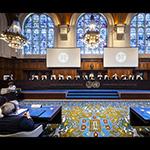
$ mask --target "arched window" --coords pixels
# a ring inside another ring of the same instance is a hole
[[[29,14],[24,21],[23,26],[23,33],[27,38],[29,42],[27,45],[25,45],[23,49],[23,53],[26,55],[35,54],[46,54],[47,50],[47,48],[50,48],[54,47],[54,23],[51,18],[51,17],[46,14]]]
[[[138,47],[139,51],[140,54],[144,54],[144,53],[146,54],[150,53],[150,13],[140,13],[136,15],[132,18],[130,26],[130,46],[133,47]]]
[[[81,50],[81,54],[103,54],[103,48],[107,46],[107,22],[106,18],[102,15],[98,13],[87,13],[83,14],[78,18],[76,26],[76,42],[77,48],[78,46]],[[88,47],[88,45],[84,43],[83,38],[84,35],[89,28],[91,15],[95,16],[94,17],[94,18],[96,25],[96,30],[100,32],[100,43],[96,46],[98,47],[92,48]]]

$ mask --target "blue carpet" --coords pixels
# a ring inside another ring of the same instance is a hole
[[[67,99],[72,98],[76,99],[80,98],[79,99],[83,98],[83,99],[87,98],[85,99],[90,98],[88,99],[93,98],[99,99],[97,98],[102,99],[111,99],[109,98],[114,99],[119,99],[119,96],[118,91],[114,90],[102,90],[104,91],[100,90],[69,90],[66,95],[66,98],[69,98]]]

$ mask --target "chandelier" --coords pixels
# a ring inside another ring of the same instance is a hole
[[[1,39],[8,43],[8,46],[15,49],[22,49],[22,48],[26,43],[27,45],[27,38],[22,35],[21,32],[21,28],[20,24],[18,20],[14,20],[12,24],[7,30],[2,32],[0,36],[0,40]]]
[[[88,47],[93,48],[97,47],[100,42],[100,35],[99,31],[98,31],[94,28],[96,28],[94,17],[92,14],[90,19],[91,21],[91,22],[89,26],[89,27],[88,31],[84,34],[83,38],[84,42]]]

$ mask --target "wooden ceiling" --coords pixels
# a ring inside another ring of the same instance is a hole
[[[71,17],[73,13],[56,13],[57,16],[61,24],[69,24],[70,22]],[[114,20],[115,24],[120,23],[124,23],[128,14],[129,13],[111,13]],[[8,21],[8,25],[10,25],[12,21],[16,16],[17,15],[19,15],[19,13],[6,13],[6,16]]]

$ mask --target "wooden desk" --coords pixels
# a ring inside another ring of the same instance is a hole
[[[38,123],[43,123],[41,122],[45,123],[58,124],[62,123],[61,122],[61,110],[62,110],[61,106],[44,106],[40,108],[33,108],[30,106],[29,106],[27,107],[30,114],[34,121]]]
[[[130,124],[133,126],[150,126],[150,106],[149,108],[137,107],[131,107],[130,110]]]
[[[62,81],[56,80],[16,80],[15,82],[14,80],[16,87],[17,87],[23,90],[35,90],[59,89],[88,89],[87,86],[87,84],[88,80],[60,80]],[[94,80],[100,83],[100,86],[97,88],[92,87],[91,89],[126,89],[139,90],[149,90],[150,88],[150,80]],[[3,88],[7,87],[7,84],[8,84],[7,81],[2,81],[1,79],[0,84],[1,82],[2,83],[3,87],[0,88]],[[95,81],[90,81],[93,82]],[[1,86],[1,84],[0,85]]]

